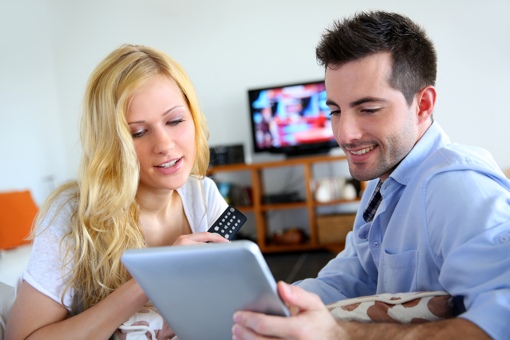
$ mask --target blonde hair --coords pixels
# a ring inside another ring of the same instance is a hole
[[[130,275],[119,261],[123,251],[128,248],[141,248],[146,246],[142,231],[139,224],[139,207],[135,199],[139,181],[139,165],[132,138],[126,119],[126,112],[133,94],[155,76],[164,75],[174,80],[181,90],[188,105],[195,125],[196,155],[191,175],[201,179],[205,176],[209,162],[208,131],[205,117],[200,109],[197,96],[191,81],[182,67],[165,53],[149,47],[137,45],[123,45],[109,54],[95,69],[89,79],[84,99],[84,106],[81,123],[81,138],[83,151],[78,180],[60,187],[50,196],[41,209],[37,222],[38,225],[54,200],[66,191],[70,191],[78,203],[71,221],[72,228],[66,236],[66,258],[71,255],[72,267],[70,279],[62,296],[62,301],[67,290],[74,290],[72,313],[78,313],[96,304],[129,279]]]

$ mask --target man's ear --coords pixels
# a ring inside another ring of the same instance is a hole
[[[433,86],[427,86],[418,92],[416,99],[417,103],[416,110],[418,120],[420,124],[428,120],[432,116],[434,109],[437,95],[436,90]]]

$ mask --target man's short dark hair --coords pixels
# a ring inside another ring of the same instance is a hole
[[[387,52],[391,54],[393,63],[391,76],[389,80],[390,86],[402,92],[408,104],[411,104],[415,94],[426,86],[435,84],[437,69],[437,58],[434,46],[422,28],[407,17],[399,14],[380,11],[360,12],[351,18],[335,21],[332,29],[327,29],[323,35],[316,49],[316,55],[319,65],[332,68],[376,53]]]

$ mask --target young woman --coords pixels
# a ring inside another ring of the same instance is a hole
[[[182,67],[165,53],[145,46],[124,45],[115,50],[100,63],[90,77],[85,96],[81,127],[83,153],[78,181],[63,185],[50,196],[41,208],[33,234],[34,238],[33,252],[8,320],[6,339],[43,338],[104,339],[131,336],[136,332],[160,339],[172,337],[173,333],[152,307],[146,295],[121,264],[120,259],[125,249],[170,245],[180,245],[209,242],[227,242],[222,236],[205,232],[227,206],[212,180],[204,176],[209,162],[208,130],[192,84]]]

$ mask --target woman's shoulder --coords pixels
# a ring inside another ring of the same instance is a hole
[[[210,178],[209,177],[199,178],[192,176],[190,176],[186,182],[182,187],[177,190],[181,192],[181,193],[202,192],[207,192],[211,190],[211,189],[215,189],[215,191],[217,187],[215,182]]]
[[[203,186],[205,190],[209,190],[212,188],[216,190],[217,189],[217,185],[216,184],[212,179],[208,177],[204,177],[201,181],[202,185]]]
[[[53,211],[54,214],[58,214],[62,210],[69,212],[70,211],[74,211],[77,205],[78,199],[78,187],[71,187],[67,186],[61,188],[49,199],[48,212]]]
[[[53,233],[59,234],[63,232],[64,226],[69,226],[72,217],[77,209],[78,201],[78,190],[77,186],[68,185],[64,185],[53,192],[44,203],[40,213],[41,213],[38,224],[38,229],[40,233],[46,229],[51,229]]]

